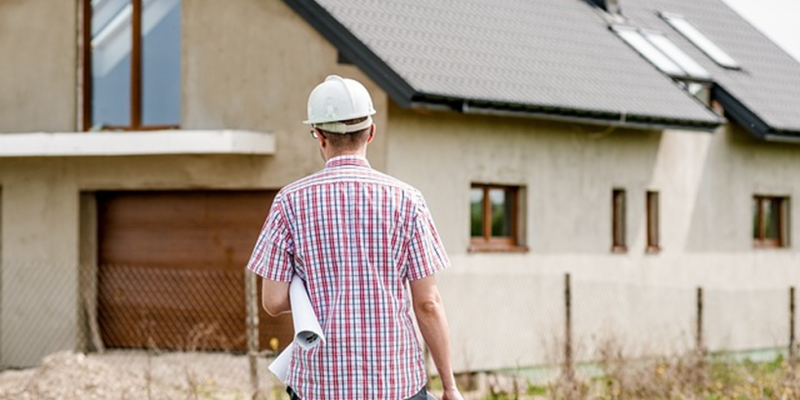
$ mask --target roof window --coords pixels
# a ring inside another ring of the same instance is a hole
[[[648,39],[648,41],[670,58],[684,70],[688,76],[704,79],[711,79],[711,74],[703,67],[693,59],[681,50],[661,32],[649,31],[641,31],[642,35]]]
[[[671,77],[701,80],[711,80],[711,74],[669,40],[663,33],[649,30],[643,30],[626,26],[615,25],[610,28],[628,44],[660,70]]]
[[[718,46],[690,23],[681,15],[669,13],[659,13],[659,16],[702,51],[710,58],[722,67],[730,69],[741,69],[740,64],[732,57]]]

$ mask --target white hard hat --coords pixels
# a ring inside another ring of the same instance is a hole
[[[308,100],[308,119],[302,123],[313,125],[317,128],[330,132],[339,133],[348,133],[358,131],[369,127],[372,123],[371,117],[359,124],[349,125],[339,122],[370,116],[376,114],[369,92],[361,83],[351,79],[347,79],[334,75],[330,75],[310,93]]]

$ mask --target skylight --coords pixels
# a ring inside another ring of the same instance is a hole
[[[678,65],[660,51],[639,33],[637,29],[621,26],[613,26],[612,28],[621,38],[660,70],[665,73],[672,76],[682,76],[686,74]]]
[[[669,13],[659,13],[660,17],[691,42],[718,64],[723,67],[731,69],[741,69],[740,64],[690,23],[683,16]]]
[[[711,80],[711,74],[673,43],[661,32],[637,29],[632,27],[615,25],[611,28],[621,38],[660,70],[670,76],[678,78],[687,78],[701,80]]]
[[[681,50],[663,34],[659,32],[649,31],[642,31],[642,35],[646,37],[652,44],[675,62],[690,76],[705,79],[711,79],[711,74],[693,59]]]

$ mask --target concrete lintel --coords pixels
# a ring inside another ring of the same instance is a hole
[[[276,142],[274,133],[237,130],[164,130],[166,131],[106,132],[27,133],[0,134],[0,157],[51,157],[98,156],[165,155],[190,154],[222,154],[275,155]]]

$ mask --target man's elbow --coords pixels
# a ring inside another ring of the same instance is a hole
[[[414,307],[415,313],[419,316],[431,316],[435,315],[439,313],[442,307],[441,299],[438,296],[436,297],[429,298],[416,302]]]
[[[274,303],[270,301],[265,297],[262,301],[262,306],[266,312],[270,317],[276,317],[287,312],[287,311],[282,308],[279,304]]]

